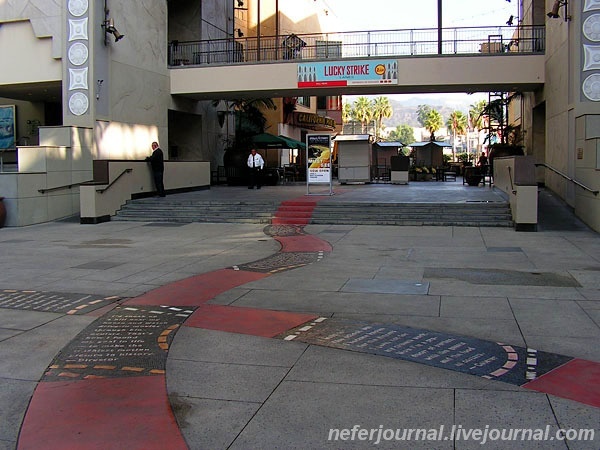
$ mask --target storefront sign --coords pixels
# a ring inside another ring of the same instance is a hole
[[[335,127],[335,120],[331,118],[317,115],[318,114],[295,112],[293,118],[293,124],[300,127],[317,130],[321,130],[325,129],[334,131]]]
[[[298,64],[298,88],[313,87],[340,87],[353,85],[398,84],[398,64],[396,60],[359,60],[355,61],[340,62],[342,61],[302,63]]]

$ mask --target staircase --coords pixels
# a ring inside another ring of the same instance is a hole
[[[294,224],[300,225],[313,224],[422,226],[426,225],[441,226],[470,226],[513,227],[509,204],[500,202],[444,203],[389,203],[367,202],[343,202],[287,201],[279,203],[272,201],[200,201],[171,199],[167,197],[139,199],[127,202],[112,220],[120,221],[169,222],[189,223],[194,222],[223,223],[227,222],[234,223]]]
[[[332,224],[394,225],[401,226],[479,226],[512,227],[513,223],[510,208],[507,203],[369,203],[331,203],[320,203],[315,209],[310,221],[311,224]]]
[[[277,202],[251,201],[230,201],[226,202],[210,201],[175,200],[167,198],[150,198],[130,200],[110,219],[116,221],[174,222],[181,223],[203,222],[210,223],[259,223],[270,224],[277,207]]]

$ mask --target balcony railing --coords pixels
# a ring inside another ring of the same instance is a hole
[[[440,41],[437,28],[309,34],[252,37],[197,41],[172,41],[169,46],[168,66],[250,64],[296,60],[319,60],[328,59],[337,60],[349,58],[404,57],[435,55],[491,55],[500,53],[513,54],[524,54],[543,53],[545,49],[545,26],[520,26],[518,27],[482,27],[448,28],[442,29]]]

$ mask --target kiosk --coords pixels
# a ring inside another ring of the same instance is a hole
[[[337,147],[338,180],[341,184],[352,183],[368,183],[371,181],[372,149],[373,137],[367,133],[363,135],[340,135],[336,136],[335,140]]]

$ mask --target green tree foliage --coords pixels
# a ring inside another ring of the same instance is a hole
[[[428,117],[430,112],[432,111],[432,108],[428,105],[418,105],[417,110],[417,119],[420,125],[423,127],[427,128],[426,123]]]
[[[453,141],[453,148],[452,146],[453,158],[456,154],[456,144],[458,135],[464,135],[468,129],[467,117],[460,111],[454,110],[450,115],[446,123],[447,128],[452,131]]]
[[[344,103],[342,107],[342,119],[343,123],[348,123],[353,120],[355,120],[354,113],[354,107],[348,102],[344,102]]]
[[[394,141],[403,143],[405,145],[409,145],[415,141],[414,135],[414,131],[412,127],[408,125],[398,125],[395,130],[391,131],[386,141]]]
[[[236,118],[236,122],[235,139],[238,146],[243,145],[249,136],[264,132],[267,120],[262,110],[275,110],[277,108],[274,102],[271,98],[252,98],[250,99],[237,99],[225,102],[227,108],[233,112]],[[223,100],[217,100],[212,102],[215,109]]]
[[[428,113],[424,121],[423,125],[430,133],[430,140],[433,141],[435,140],[435,132],[442,128],[443,124],[443,120],[441,114],[436,110],[426,106],[426,108],[430,108]]]
[[[369,122],[373,119],[373,102],[369,99],[367,97],[361,96],[354,102],[354,113],[355,117],[361,124],[361,132],[365,133]]]
[[[470,105],[469,114],[470,123],[470,127],[477,130],[481,130],[485,129],[485,120],[483,112],[485,110],[487,103],[485,100],[480,100],[474,104]]]
[[[379,133],[382,129],[382,125],[383,119],[392,117],[393,113],[393,109],[390,102],[389,98],[381,96],[374,99],[372,103],[373,114],[372,115],[376,122],[376,128],[375,133],[376,139],[379,135]]]

